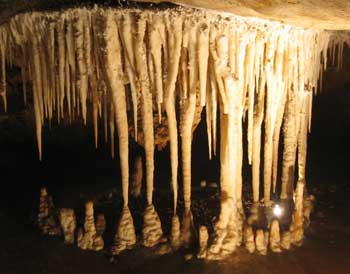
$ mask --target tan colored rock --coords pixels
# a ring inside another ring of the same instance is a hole
[[[270,238],[269,243],[271,251],[276,253],[280,253],[281,251],[281,241],[279,223],[277,219],[274,219],[271,224],[270,227],[270,231],[269,236]]]
[[[112,255],[117,255],[123,251],[127,249],[129,249],[133,248],[136,243],[136,237],[134,225],[132,216],[130,211],[128,207],[124,207],[122,211],[121,216],[119,220],[117,231],[116,233],[114,242],[112,247],[111,250]]]
[[[265,235],[263,230],[261,229],[257,229],[255,239],[256,249],[260,255],[266,255],[267,253],[267,246],[266,244],[267,240],[265,239]]]
[[[39,229],[43,232],[41,233],[54,236],[57,235],[61,235],[61,231],[56,214],[55,213],[55,209],[52,197],[48,195],[47,190],[46,188],[42,188],[40,191],[40,199],[39,206],[38,219],[38,223]]]
[[[188,7],[195,7],[205,9],[214,9],[218,11],[231,13],[242,16],[255,17],[279,21],[302,27],[311,28],[334,29],[342,30],[343,29],[350,29],[350,2],[339,0],[320,0],[316,1],[310,0],[268,0],[270,1],[254,0],[247,1],[241,0],[216,0],[214,6],[211,0],[136,0],[140,2],[153,2],[157,3],[162,2],[170,2]]]
[[[291,246],[291,236],[290,231],[285,231],[282,233],[281,242],[281,247],[286,250],[289,250]]]
[[[181,228],[181,244],[185,247],[187,248],[191,246],[194,242],[196,237],[196,233],[194,228],[192,212],[189,210],[185,210],[182,221]]]
[[[303,210],[304,224],[304,228],[310,227],[309,226],[311,221],[310,220],[310,216],[311,214],[314,210],[314,202],[315,198],[313,195],[309,195],[306,197],[304,197],[303,206]]]
[[[154,205],[148,205],[144,213],[142,234],[143,236],[143,245],[147,247],[152,247],[160,243],[163,237],[163,233],[160,219],[154,207]]]
[[[96,230],[96,228],[94,218],[94,213],[93,202],[89,201],[85,204],[85,214],[84,227],[79,229],[78,234],[77,241],[78,247],[84,250],[90,250],[99,251],[103,249],[104,247],[104,243],[103,239],[101,235],[97,235]]]
[[[255,251],[255,245],[254,232],[251,226],[247,225],[244,229],[244,243],[246,248],[249,252],[250,253],[254,253]]]
[[[207,254],[207,249],[209,237],[208,230],[206,226],[200,226],[199,231],[199,251],[197,255],[197,258],[202,259],[206,258]]]
[[[139,154],[135,159],[134,161],[134,165],[132,174],[131,183],[131,195],[135,197],[136,198],[141,196],[142,185],[143,173],[143,167],[142,158]]]
[[[171,245],[174,250],[177,250],[181,245],[181,241],[180,226],[180,222],[178,217],[177,215],[172,217],[172,222],[170,239]]]
[[[106,229],[106,220],[104,214],[100,213],[101,214],[98,214],[96,221],[96,234],[100,236],[102,236],[104,233]]]
[[[74,232],[75,234],[76,223],[76,219],[75,214],[73,209],[69,208],[64,208],[60,209],[60,220],[62,231],[63,231],[64,239],[65,244],[74,244],[75,237]]]

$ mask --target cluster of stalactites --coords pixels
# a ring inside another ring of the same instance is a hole
[[[128,112],[134,121],[133,125],[136,139],[138,115],[142,117],[142,130],[145,137],[146,162],[148,181],[153,180],[154,113],[166,114],[169,129],[171,153],[172,181],[175,194],[177,186],[178,146],[178,129],[182,135],[183,152],[190,152],[192,129],[196,106],[205,106],[208,130],[209,156],[216,152],[218,108],[221,112],[221,117],[233,112],[239,124],[247,118],[248,160],[253,166],[254,201],[259,199],[258,189],[260,162],[261,125],[265,125],[264,156],[264,176],[265,198],[269,198],[271,186],[275,189],[279,138],[283,118],[285,135],[284,162],[285,168],[295,164],[295,150],[299,146],[301,160],[306,146],[304,127],[310,127],[312,92],[317,90],[319,76],[327,62],[328,33],[316,30],[307,30],[253,18],[246,18],[190,9],[156,10],[120,9],[99,8],[88,9],[79,8],[58,12],[42,12],[28,13],[16,16],[0,28],[1,82],[0,93],[6,103],[6,64],[21,66],[24,97],[26,101],[26,82],[31,81],[33,85],[33,96],[39,157],[42,155],[41,132],[44,122],[56,118],[58,122],[64,118],[71,120],[81,116],[86,124],[87,117],[87,101],[91,102],[96,146],[98,142],[98,122],[102,121],[105,137],[110,138],[113,155],[114,151],[113,145],[115,126],[118,132],[123,182],[124,201],[127,205],[128,157]],[[181,123],[177,126],[176,100],[180,101]],[[190,181],[190,169],[184,170],[184,181]],[[190,157],[183,157],[183,165],[187,168]],[[241,125],[234,134],[243,136]],[[239,145],[234,145],[241,156],[243,148]],[[185,205],[190,196],[187,190],[185,194]],[[142,109],[141,114],[137,112],[139,103]],[[237,188],[238,197],[242,189]],[[149,204],[153,197],[148,197]],[[152,190],[146,192],[151,196]],[[241,176],[239,171],[235,176]]]

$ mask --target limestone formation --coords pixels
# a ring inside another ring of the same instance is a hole
[[[202,259],[206,258],[207,254],[207,250],[209,237],[208,230],[206,226],[200,226],[199,231],[199,251],[197,255],[197,258]]]
[[[182,221],[181,226],[181,235],[180,233],[181,240],[181,244],[186,248],[190,247],[195,241],[196,237],[196,232],[194,226],[192,212],[189,210],[185,210]]]
[[[105,217],[103,213],[101,213],[97,215],[96,224],[96,233],[97,235],[102,236],[104,233],[106,229],[106,221]]]
[[[256,232],[255,239],[255,243],[257,252],[261,255],[266,255],[267,253],[267,244],[268,240],[264,237],[266,236],[263,230],[262,229],[258,229]]]
[[[46,188],[41,188],[40,193],[39,211],[38,214],[38,225],[43,234],[54,235],[61,235],[61,232],[57,217],[55,212],[55,208],[53,202],[52,196],[48,195],[47,190]]]
[[[291,246],[291,236],[290,231],[284,231],[281,236],[281,247],[286,250],[289,250]]]
[[[170,239],[171,245],[174,250],[176,250],[180,247],[181,243],[180,232],[180,222],[178,216],[173,216],[172,219],[171,232]]]
[[[242,241],[244,217],[242,195],[242,166],[245,152],[252,167],[253,213],[247,221],[252,226],[258,217],[255,211],[262,197],[266,207],[271,205],[271,192],[281,188],[280,199],[291,199],[294,191],[294,173],[298,170],[296,208],[290,230],[292,244],[300,244],[303,237],[303,212],[307,223],[310,210],[303,210],[303,188],[306,183],[306,167],[307,135],[311,125],[312,99],[322,83],[321,77],[327,65],[327,51],[330,46],[330,54],[340,67],[344,41],[330,32],[314,28],[304,28],[264,19],[190,8],[158,9],[140,9],[134,8],[118,9],[96,6],[92,8],[74,8],[61,11],[42,11],[19,14],[0,26],[1,95],[6,109],[6,66],[20,66],[24,88],[27,82],[33,83],[32,95],[39,159],[42,159],[42,128],[46,122],[79,119],[88,124],[90,107],[94,133],[94,143],[98,145],[99,128],[103,128],[105,138],[109,136],[112,157],[114,157],[114,137],[118,137],[123,205],[112,253],[118,254],[136,243],[134,223],[129,208],[129,133],[145,150],[146,205],[143,237],[145,245],[150,246],[158,242],[162,234],[159,219],[153,205],[154,183],[154,147],[164,147],[168,139],[170,144],[171,184],[173,195],[173,220],[171,243],[175,250],[181,244],[188,247],[196,237],[191,210],[191,161],[193,132],[201,119],[202,109],[206,112],[208,147],[209,158],[216,154],[220,155],[220,211],[208,249],[208,258],[219,259],[231,254]],[[79,245],[87,250],[101,248],[102,238],[92,239],[97,233],[94,227],[93,209],[86,212],[87,227],[79,232]],[[177,217],[179,148],[181,151],[184,211],[181,234]],[[43,221],[48,216],[46,204],[41,210],[39,224],[47,232],[54,233],[47,225],[54,227],[54,219]],[[255,238],[257,250],[263,255],[269,238],[259,229]],[[136,172],[132,193],[138,196],[140,187],[140,173]],[[282,159],[278,159],[280,138],[283,131],[283,144]],[[278,162],[282,162],[281,179],[277,178]],[[260,183],[263,190],[263,197],[259,196]],[[243,119],[247,119],[247,127],[243,127]],[[242,141],[247,140],[247,152]],[[98,127],[101,119],[104,127]],[[24,99],[28,92],[24,89]],[[138,161],[136,170],[141,166]]]
[[[315,197],[312,195],[306,195],[308,196],[304,197],[303,206],[303,214],[304,224],[304,228],[308,228],[310,224],[310,216],[311,214],[314,210],[314,203]]]
[[[117,255],[123,251],[127,249],[131,249],[136,243],[136,235],[135,233],[133,219],[130,211],[128,207],[124,207],[121,214],[117,230],[111,250],[112,255]]]
[[[152,247],[160,243],[163,237],[163,233],[160,220],[158,215],[153,205],[149,205],[146,209],[144,215],[144,220],[142,232],[143,236],[143,245],[147,247]]]
[[[62,231],[64,236],[64,240],[65,244],[71,245],[74,244],[75,238],[76,221],[76,217],[73,209],[69,208],[64,208],[60,209],[60,220]]]
[[[304,230],[303,209],[303,200],[304,188],[304,184],[302,181],[298,181],[295,193],[296,194],[295,203],[295,210],[292,217],[292,221],[290,226],[291,240],[291,244],[297,246],[301,246],[303,241],[304,235]]]
[[[254,253],[255,251],[255,245],[254,232],[251,226],[247,225],[244,228],[244,242],[245,246],[249,253]]]
[[[274,219],[271,224],[270,227],[270,231],[269,235],[270,239],[269,240],[269,244],[271,251],[277,253],[281,252],[281,241],[280,232],[279,223],[277,219]]]
[[[78,247],[84,250],[91,250],[98,251],[103,249],[104,247],[104,242],[102,236],[97,234],[96,232],[96,228],[94,218],[94,212],[93,203],[90,201],[86,203],[85,208],[85,214],[84,227],[79,229],[78,233],[77,240]]]
[[[142,185],[143,173],[142,161],[142,157],[140,155],[135,158],[134,163],[133,171],[132,176],[131,191],[131,195],[137,198],[141,196]]]

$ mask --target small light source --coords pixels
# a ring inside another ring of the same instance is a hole
[[[277,204],[276,204],[273,209],[273,213],[276,217],[280,217],[282,214],[282,208]]]

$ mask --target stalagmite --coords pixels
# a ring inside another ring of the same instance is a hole
[[[132,177],[131,195],[137,198],[141,196],[142,185],[143,173],[143,168],[142,157],[139,155],[135,157],[133,170]]]
[[[256,232],[255,239],[256,249],[260,255],[266,255],[267,253],[267,243],[266,245],[267,239],[265,239],[264,231],[262,229],[258,229]]]
[[[200,226],[199,231],[199,251],[197,255],[197,258],[202,259],[206,258],[207,254],[207,249],[209,236],[207,227],[205,226]]]
[[[286,250],[289,250],[291,245],[291,235],[289,231],[284,231],[281,236],[281,247]]]
[[[244,233],[244,242],[251,253],[255,248],[264,255],[269,238],[271,248],[277,250],[277,224],[272,222],[270,234],[258,229],[254,243],[253,227],[258,221],[260,170],[263,166],[264,204],[270,206],[271,192],[281,189],[280,199],[292,199],[296,161],[298,165],[298,176],[296,208],[290,230],[291,243],[300,244],[303,234],[303,225],[307,226],[312,208],[310,196],[303,202],[306,169],[307,131],[311,125],[312,96],[318,87],[318,80],[327,64],[327,46],[331,45],[331,62],[341,67],[342,63],[343,41],[331,40],[329,33],[320,30],[296,28],[282,23],[218,13],[214,11],[179,8],[171,10],[155,9],[116,9],[97,6],[93,8],[74,8],[57,12],[38,12],[18,15],[0,26],[1,96],[6,106],[6,66],[19,65],[22,73],[24,98],[26,99],[26,83],[33,83],[32,93],[34,112],[39,158],[42,159],[42,130],[46,120],[51,125],[54,114],[59,122],[64,118],[70,122],[81,117],[86,125],[92,117],[96,147],[98,142],[100,120],[102,118],[105,141],[109,139],[112,157],[114,157],[114,139],[117,132],[118,138],[123,202],[123,206],[112,252],[116,254],[135,245],[136,239],[133,219],[128,206],[129,190],[129,133],[133,131],[134,140],[145,147],[146,203],[143,227],[143,245],[152,246],[163,241],[161,222],[153,205],[154,179],[154,148],[162,138],[162,148],[170,139],[171,181],[173,196],[173,214],[170,240],[174,251],[181,245],[189,246],[196,236],[191,209],[191,170],[193,133],[201,118],[202,107],[206,107],[209,158],[218,151],[216,145],[220,142],[220,213],[214,225],[214,233],[203,256],[209,259],[221,259],[233,252],[241,244]],[[79,232],[79,245],[85,248],[101,248],[105,222],[102,217],[99,231],[94,230],[93,210],[88,208],[86,219],[90,226]],[[244,153],[252,167],[253,204],[246,228],[242,196],[242,169]],[[184,212],[181,230],[177,214],[178,186],[178,133],[181,139]],[[142,159],[137,157],[132,184],[132,195],[139,196],[142,184]],[[283,143],[282,175],[278,176],[278,157],[282,124]],[[62,225],[67,233],[72,229],[73,221],[65,221]],[[203,248],[207,235],[203,228],[200,236]],[[289,245],[284,240],[285,231],[282,235],[282,249]],[[244,124],[247,115],[247,131],[243,133]],[[94,244],[91,240],[92,235],[98,235]],[[247,153],[242,141],[247,140]],[[181,119],[178,127],[177,114]],[[261,166],[261,155],[264,162]]]
[[[94,212],[93,203],[90,201],[85,204],[85,214],[84,227],[79,229],[78,233],[77,242],[78,247],[84,250],[92,250],[97,251],[102,250],[104,246],[104,242],[102,236],[97,234],[96,231],[95,223],[94,218]]]
[[[291,239],[291,243],[292,245],[301,246],[303,241],[304,235],[304,230],[303,209],[303,202],[304,188],[304,184],[302,181],[298,181],[297,184],[296,189],[295,210],[292,217],[292,222],[290,226]]]
[[[180,234],[180,223],[179,219],[177,215],[176,215],[172,217],[172,221],[170,239],[171,245],[174,250],[176,250],[180,247],[181,243]]]
[[[117,255],[126,249],[130,249],[133,248],[136,243],[136,236],[133,221],[131,214],[131,213],[128,207],[124,207],[119,220],[117,231],[111,251],[112,255]]]
[[[190,209],[185,208],[185,211],[183,215],[181,226],[181,244],[185,247],[187,248],[191,246],[194,242],[196,237],[196,233],[193,222],[193,217],[192,213]]]
[[[269,240],[269,244],[271,251],[277,253],[281,252],[281,245],[280,232],[279,223],[277,219],[276,219],[274,220],[273,220],[270,226],[270,231],[269,235],[270,239]]]
[[[54,235],[60,235],[61,233],[60,227],[58,223],[58,221],[55,215],[55,209],[52,198],[47,192],[47,188],[42,188],[40,191],[40,200],[39,204],[38,221],[38,225],[43,234]]]
[[[101,236],[103,235],[106,229],[106,220],[104,214],[100,213],[101,214],[98,214],[96,222],[96,235]]]
[[[73,209],[69,208],[64,208],[60,209],[60,222],[64,237],[64,243],[69,245],[74,244],[75,238],[76,219],[75,214]]]
[[[162,241],[163,233],[160,220],[158,215],[155,210],[153,204],[146,206],[146,208],[144,214],[144,220],[142,232],[143,234],[143,245],[147,247],[152,247],[161,242]]]
[[[255,251],[255,244],[254,233],[252,227],[253,226],[246,225],[244,229],[244,243],[246,248],[249,252],[250,253],[254,253]]]
[[[304,228],[310,227],[309,226],[311,221],[310,218],[311,213],[314,211],[314,203],[315,197],[312,195],[306,195],[308,196],[304,197],[303,206],[303,212],[304,224]]]

